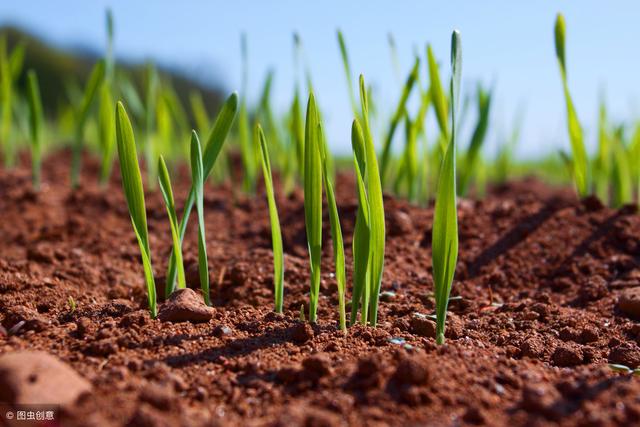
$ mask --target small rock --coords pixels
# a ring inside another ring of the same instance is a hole
[[[421,385],[426,383],[430,376],[428,359],[423,355],[408,355],[403,355],[398,364],[395,372],[393,376],[396,381],[400,384],[413,385]]]
[[[584,359],[582,349],[576,344],[569,343],[565,343],[558,346],[554,352],[552,356],[553,363],[557,366],[564,367],[569,367],[578,365],[582,363]]]
[[[640,286],[635,288],[627,289],[621,294],[618,300],[618,307],[620,311],[632,318],[636,319],[640,319]]]
[[[579,292],[579,296],[582,301],[587,302],[596,301],[606,296],[609,292],[608,288],[607,283],[601,276],[597,275],[592,277],[584,284],[580,287]]]
[[[147,311],[143,310],[139,310],[126,314],[120,321],[120,326],[125,327],[129,327],[135,325],[139,326],[143,326],[147,323],[148,317]]]
[[[413,230],[413,224],[410,216],[406,213],[397,209],[391,211],[388,218],[389,226],[389,236],[398,236],[410,234]]]
[[[597,341],[599,338],[599,332],[597,328],[592,326],[587,326],[581,331],[579,339],[580,339],[580,342],[585,343],[591,343]]]
[[[293,341],[299,344],[302,344],[310,340],[314,337],[314,333],[313,329],[309,323],[303,322],[297,322],[293,327],[291,333],[291,337]]]
[[[225,336],[231,335],[233,331],[232,330],[231,328],[225,325],[219,325],[214,328],[212,333],[214,336],[219,338]]]
[[[35,310],[24,306],[15,306],[7,309],[3,323],[3,326],[7,328],[13,334],[23,331],[32,330],[38,332],[44,331],[48,327],[50,322],[42,315]]]
[[[385,291],[380,294],[380,301],[385,302],[390,302],[396,298],[396,293],[392,291]]]
[[[416,335],[423,337],[436,338],[436,322],[424,316],[414,314],[411,318],[410,323],[411,332]]]
[[[176,290],[170,297],[168,301],[161,306],[158,315],[158,319],[165,322],[193,322],[191,323],[207,322],[212,318],[215,311],[213,308],[206,306],[202,297],[190,288]]]
[[[91,392],[91,384],[80,376],[69,366],[55,357],[45,352],[39,351],[20,351],[5,354],[0,357],[0,401],[23,405],[48,403],[64,406],[73,404],[81,395]]]
[[[85,317],[80,317],[76,322],[76,332],[79,338],[82,338],[95,332],[95,327],[89,318]]]
[[[521,347],[521,354],[526,357],[533,358],[539,358],[544,352],[545,347],[544,343],[541,338],[535,336],[529,338],[525,340]]]
[[[619,364],[624,365],[632,369],[634,369],[640,366],[640,348],[634,343],[628,343],[621,344],[611,349],[608,358],[609,362],[615,364]]]

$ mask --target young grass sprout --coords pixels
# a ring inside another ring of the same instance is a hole
[[[318,113],[313,93],[310,93],[308,103],[305,127],[304,166],[304,200],[305,222],[310,260],[311,274],[309,314],[309,322],[316,323],[319,297],[320,281],[320,269],[322,249],[322,180],[323,174],[322,163],[319,146],[318,127],[319,122]]]
[[[460,35],[458,31],[454,31],[452,35],[451,48],[451,56],[452,76],[450,85],[451,107],[451,116],[452,120],[450,138],[442,164],[438,184],[432,232],[432,263],[435,292],[436,314],[436,340],[438,344],[443,344],[445,340],[445,325],[449,298],[456,266],[458,251],[458,239],[456,185],[456,125],[462,62]]]
[[[582,129],[569,91],[567,79],[565,47],[565,39],[566,27],[564,18],[562,14],[558,14],[555,25],[555,42],[556,54],[560,69],[566,105],[568,130],[571,144],[572,156],[571,162],[573,175],[576,189],[580,197],[588,196],[589,190],[588,157],[584,143]]]
[[[143,186],[138,161],[133,131],[129,118],[122,103],[118,102],[116,109],[116,135],[123,189],[135,234],[140,248],[147,289],[148,305],[151,315],[154,319],[157,315],[155,282],[151,260]]]
[[[362,324],[370,324],[375,327],[377,323],[379,296],[384,264],[385,238],[385,224],[382,188],[375,149],[369,123],[369,110],[366,87],[362,74],[360,80],[361,117],[362,125],[356,120],[352,127],[352,142],[355,158],[354,164],[356,171],[359,204],[353,241],[354,263],[354,287],[352,299],[352,306],[351,325],[355,322],[356,315],[360,307],[360,320]]]
[[[283,248],[282,238],[279,218],[274,193],[270,159],[266,139],[263,131],[259,123],[256,128],[256,140],[259,142],[263,173],[268,204],[271,228],[273,254],[274,270],[273,280],[274,284],[275,306],[275,312],[282,313],[283,309],[284,281],[284,271]]]
[[[191,134],[190,156],[192,184],[194,189],[196,210],[198,219],[198,264],[200,284],[204,299],[206,305],[211,306],[210,295],[210,289],[208,264],[204,215],[204,170],[200,142],[195,129]]]
[[[170,224],[173,247],[173,253],[175,256],[178,272],[178,283],[177,287],[180,289],[186,288],[186,284],[181,244],[178,228],[179,228],[177,216],[171,182],[168,170],[163,155],[158,158],[158,178],[160,186],[160,190],[165,204]],[[169,297],[168,293],[165,297]]]
[[[235,117],[238,105],[238,95],[234,93],[227,98],[214,123],[202,155],[203,163],[203,182],[207,180],[220,153]],[[193,182],[183,211],[183,216],[179,225],[179,235],[181,244],[183,241],[190,214],[196,198],[195,190]],[[170,295],[174,290],[177,271],[177,264],[175,256],[172,251],[169,262],[166,282],[165,287],[165,295]]]
[[[31,144],[32,178],[32,183],[34,190],[38,191],[40,187],[41,163],[42,139],[43,113],[39,87],[37,77],[35,71],[29,70],[27,77],[28,98],[29,110],[29,124]],[[113,121],[110,125],[113,126]]]

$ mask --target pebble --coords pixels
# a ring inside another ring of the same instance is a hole
[[[640,319],[640,287],[625,290],[620,296],[618,300],[618,307],[621,312],[627,315],[632,318]]]
[[[410,234],[413,230],[413,224],[410,216],[406,213],[396,209],[389,213],[388,222],[389,220],[389,236],[398,236]]]
[[[32,330],[36,332],[40,332],[46,330],[48,327],[50,322],[42,315],[35,310],[24,306],[15,306],[7,309],[4,320],[4,325],[12,334],[16,334],[22,331],[27,331]]]
[[[609,362],[615,364],[619,364],[624,365],[630,368],[634,369],[640,366],[640,348],[634,343],[623,343],[611,349],[608,358]]]
[[[554,352],[552,356],[553,363],[557,366],[564,367],[569,367],[578,365],[583,363],[584,358],[582,350],[579,345],[571,343],[563,343],[558,346]]]
[[[303,344],[310,340],[314,337],[314,333],[313,329],[309,323],[303,322],[297,322],[293,327],[291,333],[291,337],[293,341],[299,344]]]
[[[213,317],[215,310],[211,307],[206,306],[201,295],[189,288],[176,290],[170,297],[168,301],[161,306],[158,315],[158,319],[164,322],[189,322],[196,323],[207,322]]]
[[[436,322],[426,317],[422,316],[412,315],[410,322],[410,328],[412,333],[419,336],[423,337],[436,338]]]
[[[57,358],[45,352],[39,351],[19,351],[0,355],[0,401],[24,405],[45,403],[64,406],[73,404],[80,396],[91,392],[92,386],[68,365]]]
[[[537,358],[543,355],[545,347],[544,343],[541,338],[535,336],[529,338],[525,340],[521,347],[521,354],[526,357],[533,358]]]

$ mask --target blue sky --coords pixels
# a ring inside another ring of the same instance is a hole
[[[0,1],[0,22],[22,25],[60,46],[88,46],[100,51],[105,45],[104,12],[108,6],[113,10],[116,27],[116,55],[131,60],[154,59],[160,63],[178,67],[203,79],[214,78],[229,90],[239,90],[241,78],[239,39],[242,32],[247,33],[250,59],[249,98],[256,99],[267,70],[275,69],[274,103],[277,111],[286,109],[292,95],[294,76],[292,34],[296,30],[302,38],[317,94],[327,121],[327,131],[332,148],[342,152],[348,151],[351,113],[335,32],[340,27],[346,38],[354,74],[362,72],[375,88],[381,113],[390,113],[399,95],[400,84],[394,72],[386,35],[392,33],[398,46],[402,80],[411,66],[416,50],[424,60],[426,43],[431,42],[447,76],[449,72],[449,44],[451,31],[455,28],[461,31],[463,44],[463,89],[474,90],[476,81],[495,84],[496,95],[488,144],[490,153],[501,135],[508,131],[519,107],[525,110],[523,135],[518,152],[521,158],[568,147],[561,86],[553,45],[553,23],[557,12],[564,12],[567,23],[567,52],[569,83],[576,106],[591,146],[595,145],[598,98],[604,92],[613,120],[628,120],[639,117],[637,71],[640,67],[640,57],[635,49],[640,39],[640,3],[632,1],[465,1],[301,1],[235,1],[48,0]]]

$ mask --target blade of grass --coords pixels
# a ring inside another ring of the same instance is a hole
[[[322,172],[326,197],[328,207],[334,258],[336,283],[338,288],[339,318],[340,329],[344,332],[346,332],[345,290],[346,286],[345,259],[343,238],[338,209],[330,173],[329,173],[327,157],[330,155],[325,144],[323,134],[322,126],[319,122],[317,130],[319,143],[318,146],[320,153],[322,164]]]
[[[238,105],[238,96],[234,91],[227,99],[223,105],[214,123],[203,152],[203,183],[207,179],[213,168],[235,118]],[[185,203],[183,214],[180,224],[179,230],[181,243],[183,241],[189,218],[195,199],[195,189],[192,183],[188,197]],[[170,257],[165,288],[165,295],[170,295],[174,289],[176,274],[176,264],[173,252]]]
[[[418,77],[419,67],[419,58],[416,57],[413,68],[407,78],[390,124],[385,140],[381,156],[380,172],[382,184],[384,188],[387,171],[389,165],[391,154],[391,146],[396,129],[398,124],[405,114],[406,104],[414,85]]]
[[[155,318],[157,314],[156,303],[156,294],[148,235],[146,212],[142,182],[138,161],[133,131],[130,121],[122,103],[118,102],[116,109],[116,135],[119,159],[123,188],[134,231],[139,244],[145,276],[145,280],[147,288],[148,304],[151,316]]]
[[[615,131],[612,138],[613,164],[612,171],[613,205],[616,209],[632,201],[632,176],[629,165],[630,152],[628,153],[623,141],[624,137],[624,128],[620,125]]]
[[[428,66],[430,83],[430,87],[429,91],[431,95],[431,102],[434,107],[438,124],[441,132],[447,141],[449,138],[447,103],[447,99],[440,79],[438,65],[435,58],[432,47],[429,45],[427,48]]]
[[[319,140],[317,133],[318,120],[318,112],[312,91],[309,96],[305,127],[305,142],[304,153],[305,157],[304,174],[304,202],[306,233],[310,258],[311,279],[310,290],[309,319],[312,323],[316,322],[319,296],[321,273],[320,269],[322,249],[322,164],[318,146]]]
[[[354,154],[354,168],[357,181],[358,208],[352,244],[353,262],[353,284],[350,325],[356,324],[358,310],[362,307],[361,321],[365,326],[368,320],[369,290],[368,285],[369,281],[368,270],[370,250],[369,206],[364,179],[366,169],[364,149],[364,137],[357,119],[352,122],[352,147]]]
[[[5,35],[0,40],[0,93],[2,96],[2,102],[0,131],[0,135],[3,145],[3,154],[6,168],[13,166],[15,156],[12,137],[12,115],[13,93],[13,87],[11,67],[7,52],[7,41]]]
[[[274,193],[272,178],[271,166],[266,139],[263,131],[259,123],[256,127],[257,138],[256,139],[259,143],[262,163],[262,167],[269,210],[271,229],[274,270],[273,280],[274,284],[275,306],[275,312],[282,313],[283,309],[284,275],[283,245],[279,218]]]
[[[196,131],[192,131],[190,154],[192,183],[195,194],[195,202],[198,220],[198,260],[200,284],[204,299],[206,305],[211,306],[208,262],[206,244],[206,239],[204,215],[204,170],[200,142]]]
[[[566,27],[564,18],[562,14],[558,14],[555,25],[555,42],[556,54],[560,68],[567,113],[567,122],[572,152],[573,174],[577,191],[580,197],[588,196],[589,190],[588,157],[584,143],[582,129],[569,91],[567,79],[565,48],[565,39]]]
[[[478,111],[478,120],[472,136],[472,138],[465,157],[464,168],[460,175],[460,184],[458,188],[458,194],[466,197],[471,179],[475,169],[477,160],[485,140],[489,122],[489,116],[491,105],[492,91],[487,91],[478,85],[476,98]]]
[[[458,30],[452,33],[451,54],[452,76],[450,85],[451,99],[451,115],[452,119],[451,136],[442,164],[438,184],[432,232],[432,263],[435,292],[436,312],[436,340],[438,344],[443,344],[445,339],[445,326],[448,302],[456,266],[458,251],[458,237],[456,187],[456,123],[461,73],[461,55],[460,36]]]
[[[99,139],[102,155],[100,177],[100,182],[103,187],[107,186],[111,173],[113,162],[114,137],[113,132],[114,111],[113,102],[111,96],[110,86],[106,83],[102,85],[100,96],[98,124],[99,128]]]
[[[31,146],[32,178],[32,183],[35,190],[39,191],[40,187],[41,165],[41,147],[43,112],[39,86],[37,76],[34,70],[29,70],[27,77],[27,89],[29,109],[29,123]]]
[[[364,152],[367,171],[366,178],[369,206],[370,236],[370,259],[369,263],[370,297],[369,306],[370,324],[375,327],[377,323],[377,316],[380,290],[384,266],[385,236],[385,221],[381,181],[375,149],[369,123],[369,115],[367,93],[364,77],[360,74],[360,94],[362,113],[364,144]]]
[[[338,29],[337,35],[341,56],[347,81],[349,98],[352,109],[355,115],[358,116],[358,110],[355,96],[353,88],[352,74],[349,62],[347,49],[345,41],[342,32]]]
[[[76,113],[76,118],[75,141],[73,146],[71,172],[71,184],[73,188],[77,188],[79,183],[81,164],[81,158],[84,141],[84,130],[90,111],[92,105],[99,87],[104,78],[105,72],[105,64],[104,60],[100,60],[94,67],[90,75],[88,82],[86,86],[80,106]]]
[[[178,288],[181,289],[186,288],[186,284],[183,261],[181,243],[178,230],[178,222],[175,205],[169,173],[166,164],[162,155],[158,159],[158,178],[161,192],[166,208],[170,223],[173,246],[173,253],[175,254],[178,271]],[[164,295],[167,298],[171,295]]]

